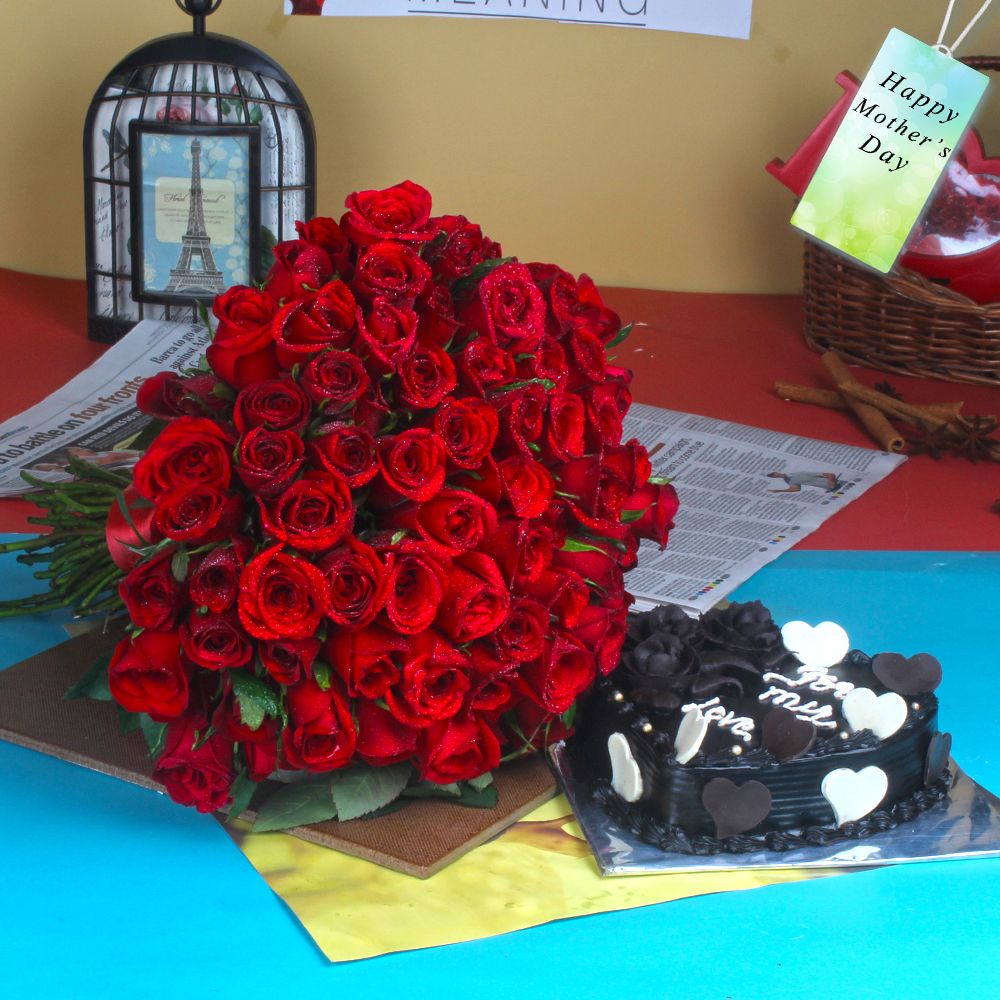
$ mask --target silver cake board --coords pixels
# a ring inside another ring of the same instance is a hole
[[[603,876],[638,875],[756,869],[868,867],[903,863],[1000,856],[1000,800],[961,771],[952,759],[949,766],[954,776],[948,799],[922,813],[915,820],[862,840],[844,840],[832,845],[802,848],[780,853],[763,851],[744,854],[724,854],[701,856],[665,852],[638,839],[636,835],[618,826],[592,797],[589,790],[575,774],[564,742],[550,747],[550,760]]]

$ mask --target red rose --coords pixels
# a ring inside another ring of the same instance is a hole
[[[551,335],[546,335],[529,355],[521,355],[517,363],[516,375],[519,382],[531,379],[545,379],[553,382],[558,390],[563,390],[568,382],[567,360],[562,346]]]
[[[206,358],[213,371],[226,382],[233,386],[240,387],[274,377],[278,372],[271,324],[277,310],[277,300],[265,291],[243,286],[235,286],[215,298],[212,311],[219,321],[211,343],[206,351]]]
[[[258,652],[262,663],[270,676],[281,685],[291,685],[310,675],[321,645],[320,641],[314,638],[296,639],[283,638],[263,641],[258,644]]]
[[[147,414],[166,420],[185,415],[197,416],[220,411],[227,408],[226,400],[215,393],[215,387],[223,384],[216,376],[208,373],[194,376],[182,377],[171,370],[159,372],[144,381],[136,394],[136,404],[138,409]]]
[[[331,548],[351,529],[354,519],[354,509],[350,489],[345,479],[338,474],[326,471],[315,471],[306,473],[277,496],[258,497],[262,528],[270,535],[302,551],[317,552]]]
[[[581,275],[578,281],[564,271],[560,271],[553,280],[549,292],[553,312],[563,331],[567,332],[573,329],[584,329],[598,338],[605,345],[621,331],[621,321],[618,315],[604,304],[592,280],[587,275]]]
[[[389,505],[399,500],[399,496],[422,502],[430,499],[442,488],[445,477],[446,452],[440,437],[427,428],[412,428],[378,442],[378,463],[383,482],[393,492],[377,497],[378,501],[387,501]]]
[[[253,493],[270,496],[281,492],[296,475],[303,463],[305,447],[302,436],[291,431],[271,431],[263,427],[255,427],[241,438],[237,448],[237,472],[244,485]]]
[[[573,635],[575,639],[594,652],[600,674],[604,676],[611,672],[618,664],[626,632],[626,604],[624,594],[620,603],[609,605],[589,605],[581,614],[573,630]]]
[[[622,420],[631,402],[631,394],[626,384],[618,382],[608,382],[583,390],[579,394],[584,403],[587,417],[585,428],[587,448],[600,452],[606,447],[620,445],[622,434]]]
[[[345,202],[348,211],[341,220],[342,226],[358,246],[365,246],[389,239],[411,242],[424,242],[433,238],[434,232],[428,225],[432,201],[428,191],[412,181],[407,180],[383,190],[366,190],[349,195]]]
[[[248,779],[254,782],[264,781],[272,775],[277,767],[279,734],[276,720],[267,719],[258,729],[252,732],[252,738],[245,738],[239,741],[246,764]]]
[[[350,351],[330,350],[319,355],[309,363],[301,378],[302,386],[314,403],[327,404],[324,412],[332,414],[348,406],[364,394],[371,382],[363,361]]]
[[[457,381],[454,366],[449,355],[438,346],[432,344],[418,345],[401,359],[397,355],[396,368],[399,378],[398,394],[400,402],[418,409],[429,409],[439,406],[448,394],[455,388]]]
[[[236,531],[243,517],[243,503],[239,494],[222,491],[206,484],[195,484],[186,486],[180,486],[165,493],[157,502],[154,520],[157,529],[163,536],[175,540],[199,545],[222,540]]]
[[[505,494],[518,517],[531,518],[540,516],[548,506],[554,496],[555,486],[552,476],[546,467],[526,456],[514,455],[498,463],[498,470]]]
[[[565,341],[571,361],[570,376],[568,387],[572,389],[591,384],[604,384],[606,377],[606,355],[604,347],[600,340],[593,334],[584,329],[574,329],[566,337]]]
[[[449,718],[460,712],[470,685],[467,658],[456,649],[430,636],[414,644],[418,651],[405,663],[399,683],[387,691],[385,697],[389,709],[399,721],[416,728],[423,728],[438,720]]]
[[[125,639],[117,645],[109,665],[109,688],[114,699],[127,711],[148,714],[157,721],[165,721],[180,715],[188,704],[189,691],[188,674],[180,658],[180,640],[175,632],[143,631],[132,639]]]
[[[470,275],[477,265],[489,259],[501,257],[501,250],[498,244],[484,236],[480,226],[470,222],[463,216],[444,216],[431,220],[432,228],[444,236],[439,245],[436,241],[430,258],[434,275],[450,284],[460,278]]]
[[[584,578],[571,570],[562,569],[557,572],[546,569],[536,579],[521,583],[524,593],[543,604],[562,627],[572,629],[589,603],[590,597],[590,590]]]
[[[341,280],[333,280],[316,291],[285,306],[274,320],[274,331],[278,361],[289,370],[297,363],[306,361],[319,352],[329,348],[344,349],[352,343],[356,323],[357,305],[348,287]]]
[[[641,513],[640,517],[630,522],[629,527],[637,537],[653,540],[662,548],[666,545],[670,531],[674,527],[673,520],[680,504],[675,488],[669,484],[655,484],[647,482],[623,503],[623,513]]]
[[[245,629],[256,639],[313,638],[326,609],[326,582],[321,572],[308,561],[281,551],[281,545],[276,545],[260,554],[247,565],[241,577],[238,607],[240,619]]]
[[[558,714],[565,712],[580,694],[590,686],[596,675],[596,662],[593,654],[573,637],[557,634],[554,640],[547,643],[545,653],[535,661],[524,666],[520,674],[530,690],[532,696],[546,711]]]
[[[307,222],[296,222],[296,230],[301,240],[319,247],[327,253],[333,265],[335,274],[343,278],[349,277],[351,269],[350,256],[351,250],[349,241],[336,221],[331,218],[317,217]]]
[[[420,343],[431,343],[445,348],[454,338],[461,326],[455,314],[454,300],[449,290],[444,285],[432,285],[425,289],[420,298],[420,311],[417,336]]]
[[[167,491],[179,486],[203,484],[225,490],[229,485],[231,477],[230,453],[232,442],[224,430],[213,420],[196,417],[181,417],[170,422],[151,444],[135,467],[133,474],[133,482],[139,494],[149,500],[157,500]]]
[[[524,697],[514,706],[514,719],[517,729],[512,725],[508,727],[510,740],[519,749],[529,749],[540,750],[565,738],[571,734],[571,730],[556,716],[545,710],[528,697]]]
[[[333,770],[347,765],[353,756],[356,743],[356,731],[350,709],[334,685],[324,692],[314,680],[308,678],[289,688],[287,693],[288,723],[282,735],[282,746],[285,763],[291,768],[318,772]]]
[[[381,242],[368,247],[358,259],[352,283],[353,290],[358,297],[366,302],[371,302],[380,296],[394,303],[413,302],[430,280],[430,269],[414,250],[401,243]]]
[[[119,593],[133,623],[137,628],[158,631],[170,631],[175,625],[179,614],[185,602],[186,590],[184,584],[177,581],[170,566],[175,551],[168,549],[148,561],[133,568],[119,585]]]
[[[406,304],[395,303],[388,298],[381,296],[375,299],[367,316],[358,311],[358,339],[355,350],[369,354],[379,362],[381,369],[388,373],[391,369],[395,359],[408,354],[416,341],[418,321],[416,312]]]
[[[586,417],[584,405],[579,396],[574,393],[555,390],[548,395],[548,416],[546,430],[546,439],[549,451],[555,459],[566,460],[582,456],[585,448],[584,439],[586,424]]]
[[[423,779],[440,784],[448,784],[473,778],[497,768],[500,761],[500,748],[498,739],[489,724],[481,717],[471,713],[438,722],[420,732],[418,752],[420,774]]]
[[[204,607],[217,614],[227,610],[236,600],[240,577],[245,564],[245,557],[250,547],[247,542],[239,542],[233,545],[214,549],[202,557],[192,572],[188,584],[190,600],[197,607]]]
[[[515,363],[511,353],[502,349],[484,337],[478,337],[466,345],[458,361],[458,369],[463,384],[476,394],[483,395],[491,388],[513,381],[516,375]]]
[[[582,551],[556,550],[551,566],[558,571],[569,571],[586,580],[608,600],[621,600],[624,594],[624,588],[620,557],[620,552],[617,548],[605,542],[606,548],[601,548],[601,542]]]
[[[545,641],[550,629],[549,611],[546,607],[534,600],[523,598],[512,602],[508,617],[496,631],[493,637],[499,655],[502,660],[512,660],[518,663],[537,659],[543,654]]]
[[[370,482],[378,472],[375,439],[368,430],[353,424],[335,423],[326,425],[320,429],[317,436],[311,439],[309,446],[310,457],[313,463],[333,472],[342,474],[352,488],[357,488]]]
[[[256,383],[241,390],[236,399],[233,412],[233,422],[241,435],[256,427],[264,427],[270,430],[290,430],[301,432],[308,422],[310,415],[310,400],[294,381],[287,379],[269,380]]]
[[[130,484],[124,489],[123,494],[110,504],[105,525],[105,539],[110,557],[118,568],[127,572],[139,563],[142,557],[134,550],[152,545],[162,540],[162,535],[155,526],[155,508],[153,504],[139,495],[134,485]]]
[[[499,432],[499,418],[495,409],[491,404],[472,398],[461,398],[451,397],[446,399],[434,418],[434,429],[441,440],[451,463],[463,469],[477,469],[486,459],[492,450]]]
[[[349,695],[354,698],[376,699],[384,696],[386,692],[401,676],[399,666],[409,648],[409,640],[395,632],[374,626],[351,631],[334,629],[324,645],[324,656],[342,679]]]
[[[551,562],[554,544],[552,530],[545,524],[529,523],[508,516],[500,521],[488,540],[486,551],[497,561],[506,580],[512,584],[521,584],[538,579]]]
[[[185,806],[194,806],[199,812],[206,813],[222,809],[229,799],[229,792],[234,778],[232,754],[232,742],[220,733],[215,733],[195,748],[200,741],[195,725],[189,720],[179,720],[170,725],[167,732],[165,750],[158,760],[152,777],[163,784],[171,799]]]
[[[487,336],[496,345],[503,348],[515,347],[515,353],[532,351],[546,333],[546,305],[541,292],[535,284],[527,267],[519,263],[514,262],[498,266],[481,280],[479,287],[479,302]]]
[[[385,568],[372,548],[350,534],[344,543],[323,557],[320,566],[328,582],[328,617],[339,625],[352,629],[361,628],[371,623],[384,605],[388,580]]]
[[[283,302],[314,292],[329,281],[333,273],[333,264],[328,254],[319,246],[299,240],[291,240],[277,243],[272,250],[275,261],[264,281],[267,293],[276,301]]]
[[[410,635],[425,631],[433,622],[447,586],[447,562],[432,552],[428,546],[415,542],[403,541],[390,555],[387,565],[387,575],[385,613],[394,628],[403,634]]]
[[[514,690],[509,682],[500,678],[492,677],[481,682],[473,692],[470,698],[470,710],[494,721],[508,708],[515,697]]]
[[[499,405],[502,417],[501,424],[501,438],[506,450],[513,448],[528,456],[532,455],[533,451],[531,444],[540,438],[545,427],[546,405],[546,391],[539,385],[535,384],[519,389],[504,393],[499,398]]]
[[[436,496],[423,504],[409,503],[387,512],[388,527],[408,530],[420,535],[423,540],[442,547],[448,555],[479,548],[490,537],[496,525],[496,511],[489,503],[474,494],[461,490],[442,489]]]
[[[437,627],[457,644],[462,644],[487,635],[495,631],[507,618],[510,598],[509,590],[495,561],[481,552],[469,552],[455,557],[448,572],[448,585],[440,606],[436,622]]]
[[[385,766],[408,759],[415,754],[417,745],[417,730],[400,722],[389,712],[370,701],[362,699],[356,703],[358,727],[357,753],[367,763],[373,766]]]
[[[240,625],[235,613],[198,615],[195,611],[180,628],[180,637],[183,650],[188,659],[209,670],[231,669],[243,666],[250,662],[254,652],[252,643]]]

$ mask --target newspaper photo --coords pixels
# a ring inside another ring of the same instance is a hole
[[[177,371],[197,365],[209,342],[209,331],[200,325],[144,320],[84,371],[39,404],[0,424],[0,496],[17,496],[32,489],[21,477],[22,470],[45,482],[61,482],[72,478],[66,467],[71,456],[111,469],[132,467],[141,455],[128,446],[151,419],[136,408],[135,399],[139,387],[146,379],[163,370]]]
[[[626,575],[626,587],[636,598],[635,610],[646,610],[655,604],[674,603],[701,614],[904,462],[904,456],[770,431],[746,425],[635,403],[625,418],[623,439],[636,438],[649,450],[654,475],[667,478],[677,490],[681,504],[666,548],[662,553],[654,542],[641,542],[638,566]]]

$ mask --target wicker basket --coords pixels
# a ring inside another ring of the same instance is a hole
[[[803,297],[805,317],[804,335],[810,347],[818,351],[834,350],[859,364],[895,373],[953,381],[1000,386],[1000,303],[981,305],[914,272],[902,269],[886,277],[863,269],[809,239],[805,245]]]

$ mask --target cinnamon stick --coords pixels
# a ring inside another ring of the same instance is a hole
[[[800,385],[792,383],[776,381],[773,388],[776,394],[782,399],[816,405],[826,408],[844,410],[850,409],[849,405],[841,394],[834,390]]]
[[[884,411],[866,399],[860,399],[851,391],[862,385],[853,378],[839,355],[831,351],[822,356],[823,363],[838,389],[865,429],[884,452],[901,452],[905,446],[904,439],[888,420]],[[880,397],[885,395],[871,390]],[[884,399],[893,399],[886,395]]]

